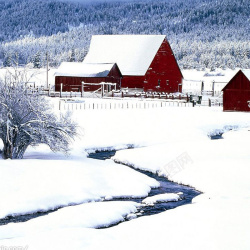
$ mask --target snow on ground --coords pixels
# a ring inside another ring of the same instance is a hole
[[[153,195],[155,196],[148,197],[143,200],[142,199],[142,203],[149,205],[152,205],[156,203],[160,203],[173,201],[177,201],[182,199],[181,197],[182,193],[176,193],[178,194],[172,193],[164,193],[166,194]]]
[[[176,208],[157,215],[138,218],[111,228],[103,230],[88,228],[90,224],[95,227],[103,223],[102,218],[106,218],[107,224],[134,211],[136,204],[120,203],[121,207],[112,206],[111,211],[101,211],[103,215],[95,216],[101,203],[97,202],[70,208],[64,208],[54,213],[29,222],[1,227],[1,234],[5,237],[0,242],[0,246],[27,246],[31,249],[101,249],[144,249],[160,248],[173,249],[197,249],[222,250],[249,249],[250,244],[249,233],[250,218],[248,215],[250,207],[250,188],[249,171],[250,156],[249,149],[250,131],[250,117],[248,113],[222,112],[222,108],[211,108],[198,107],[194,108],[171,108],[116,110],[82,110],[74,111],[73,118],[78,121],[82,131],[72,146],[72,154],[67,159],[64,155],[50,153],[43,147],[29,150],[22,161],[0,160],[1,183],[0,190],[1,203],[0,208],[1,217],[9,214],[48,209],[61,205],[106,199],[118,196],[147,196],[150,188],[159,185],[156,181],[122,165],[116,164],[111,160],[102,161],[87,159],[84,150],[91,149],[114,147],[126,148],[129,143],[141,148],[123,150],[116,153],[114,159],[133,166],[167,176],[172,180],[189,185],[201,190],[203,194],[195,198],[192,204]],[[222,140],[211,140],[207,135],[216,132],[225,132]],[[75,209],[73,219],[69,213],[70,209]],[[88,225],[87,214],[91,218]],[[86,217],[81,214],[87,210]],[[93,206],[88,211],[87,205]]]
[[[212,140],[205,138],[196,141],[168,143],[130,150],[125,150],[117,152],[113,158],[118,162],[122,162],[131,166],[156,173],[160,175],[167,176],[170,180],[192,186],[199,190],[215,197],[230,197],[234,199],[241,197],[250,197],[249,174],[249,168],[250,160],[249,147],[250,133],[249,129],[242,129],[238,131],[233,130],[225,133],[223,136],[224,139]]]
[[[76,227],[91,228],[102,228],[119,223],[119,222],[123,221],[126,216],[131,214],[137,212],[138,204],[134,202],[124,201],[125,202],[117,201],[110,201],[108,202],[95,202],[74,206],[72,206],[60,209],[58,211],[51,213],[46,216],[39,217],[29,221],[25,223],[13,223],[0,227],[0,240],[4,239],[24,236],[28,236],[31,234],[40,233],[45,231],[59,229]]]
[[[115,164],[111,160],[99,161],[79,157],[75,159],[52,156],[52,154],[41,154],[41,159],[31,152],[26,155],[26,159],[22,160],[0,160],[0,174],[1,178],[0,187],[0,195],[1,199],[0,208],[0,219],[9,215],[24,214],[40,211],[52,210],[58,207],[66,206],[70,204],[77,204],[101,200],[112,197],[146,197],[152,187],[160,186],[158,182],[152,179],[124,166]]]
[[[130,144],[140,147],[167,142],[174,143],[178,141],[187,142],[195,140],[200,140],[200,138],[207,138],[207,134],[211,133],[217,130],[225,131],[233,127],[242,126],[246,126],[250,124],[249,114],[245,113],[223,113],[221,108],[197,107],[193,108],[169,107],[164,108],[146,109],[140,109],[84,110],[74,111],[73,117],[82,127],[83,138],[79,144],[83,149],[98,148],[105,148],[112,147],[123,148]]]

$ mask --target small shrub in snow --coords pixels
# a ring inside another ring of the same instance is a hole
[[[4,146],[2,154],[3,158],[18,159],[22,158],[28,146],[34,146],[42,143],[46,144],[54,151],[61,151],[67,154],[69,144],[71,140],[76,134],[76,124],[72,122],[68,114],[58,117],[52,112],[52,108],[48,101],[37,93],[31,93],[26,86],[28,81],[24,70],[20,71],[20,70],[15,69],[7,73],[4,79],[0,80],[0,136]]]

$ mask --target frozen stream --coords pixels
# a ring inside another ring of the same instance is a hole
[[[159,203],[153,205],[155,206],[146,206],[141,208],[142,212],[140,213],[139,213],[138,217],[147,215],[151,215],[163,212],[169,209],[172,209],[177,207],[183,205],[191,203],[193,198],[200,194],[200,192],[199,192],[193,188],[175,183],[170,181],[163,177],[159,177],[159,176],[150,172],[134,169],[139,172],[155,179],[160,183],[160,187],[158,188],[152,189],[150,193],[149,192],[149,197],[152,196],[160,194],[171,193],[177,193],[182,192],[184,198],[181,200],[175,202],[171,202]],[[88,157],[91,158],[95,159],[102,160],[108,159],[115,155],[116,151],[101,151],[94,153],[90,153]],[[134,201],[140,203],[141,203],[144,198],[127,198],[125,199],[112,199],[115,200],[121,201],[125,200]]]
[[[137,169],[136,171],[146,175],[155,179],[161,184],[159,188],[152,189],[148,197],[160,194],[171,193],[176,193],[183,192],[183,199],[178,201],[172,202],[157,203],[153,205],[145,206],[141,207],[137,213],[137,217],[156,214],[166,211],[166,210],[175,208],[179,206],[191,203],[192,199],[196,196],[201,194],[193,188],[168,181],[166,178],[158,176],[154,174],[149,172],[143,171]],[[60,208],[54,210],[45,212],[39,212],[32,214],[23,215],[17,216],[9,216],[3,219],[0,219],[0,226],[5,225],[11,223],[16,223],[23,222],[42,216],[55,212]],[[95,159],[102,160],[108,159],[115,155],[116,151],[104,151],[100,152],[92,153],[87,157]],[[138,203],[142,203],[142,201],[145,197],[143,198],[116,198],[111,200],[116,201],[133,201]],[[109,202],[108,200],[104,202]]]

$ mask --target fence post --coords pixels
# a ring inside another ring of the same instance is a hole
[[[47,86],[49,86],[48,91],[48,96],[50,96],[50,84]]]
[[[209,100],[209,107],[211,107],[211,99],[209,98],[208,102]]]
[[[61,83],[60,86],[60,98],[62,98],[62,93],[63,87],[63,83]]]
[[[84,95],[84,81],[82,81],[81,84],[81,97],[85,96]]]

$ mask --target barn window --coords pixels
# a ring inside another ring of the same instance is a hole
[[[166,85],[169,85],[169,80],[166,80]]]
[[[160,80],[158,80],[158,87],[160,87]]]

